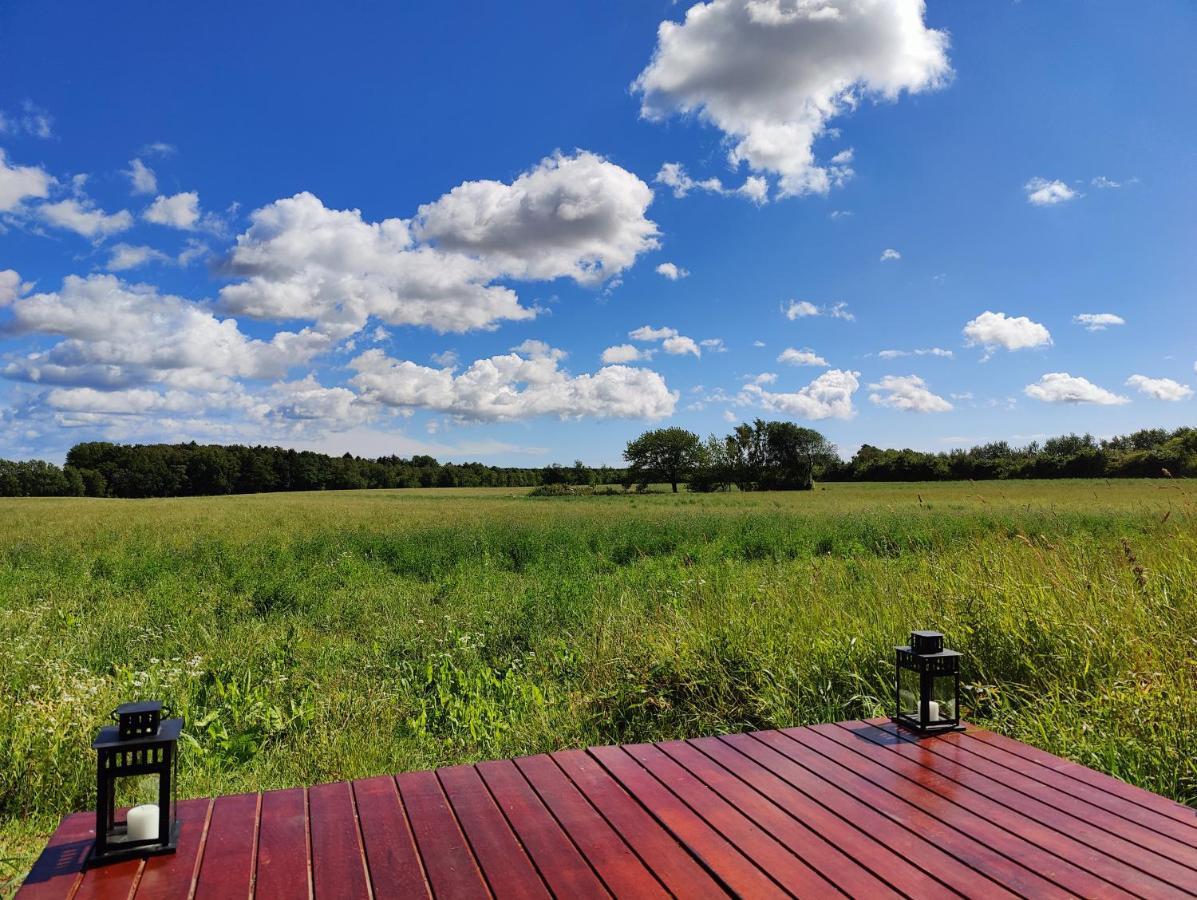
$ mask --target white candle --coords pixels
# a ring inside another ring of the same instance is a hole
[[[157,839],[159,830],[159,807],[155,804],[143,804],[133,807],[128,811],[126,819],[127,829],[127,836],[129,840],[146,840]]]
[[[936,701],[928,701],[928,721],[932,722],[936,722],[940,720],[940,704]]]

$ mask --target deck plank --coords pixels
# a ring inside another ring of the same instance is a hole
[[[95,812],[79,812],[64,817],[23,882],[19,895],[24,900],[65,900],[70,897],[83,875],[83,865],[95,839]]]
[[[988,795],[1008,806],[1021,806],[1024,797],[1034,805],[1037,820],[1070,834],[1100,851],[1122,860],[1146,873],[1156,875],[1179,887],[1197,883],[1197,841],[1186,844],[1122,818],[1063,791],[1041,784],[1019,773],[971,753],[953,735],[950,739],[938,738],[924,739],[918,742],[921,748],[980,777],[966,776],[968,783],[989,791]],[[879,730],[892,734],[898,733],[893,726],[881,726]],[[936,759],[932,766],[943,772]]]
[[[867,734],[849,732],[836,726],[816,726],[796,737],[788,730],[782,733],[821,750],[834,748],[888,774],[892,788],[903,796],[915,791],[937,816],[985,839],[1004,854],[1018,860],[1073,893],[1088,897],[1126,897],[1134,895],[1116,882],[1097,874],[1090,867],[1103,868],[1107,860],[1086,845],[1018,813],[938,771],[927,768],[897,752],[877,752],[886,748],[870,740]],[[873,726],[861,725],[862,729],[876,730]]]
[[[311,893],[311,862],[309,850],[307,797],[304,788],[264,792],[262,796],[254,896],[260,900],[283,900],[287,898],[306,897]]]
[[[735,893],[748,897],[786,897],[786,893],[734,845],[662,784],[622,749],[617,747],[595,747],[588,751],[605,769],[663,825]]]
[[[666,900],[668,895],[656,878],[546,754],[514,760],[516,765],[564,830],[582,853],[615,897],[651,900]]]
[[[945,742],[1018,775],[1003,774],[1002,778],[1012,778],[1011,784],[1018,783],[1023,791],[1056,803],[1066,798],[1070,809],[1078,809],[1079,813],[1145,847],[1169,856],[1191,867],[1197,866],[1197,828],[1119,797],[1104,790],[1084,789],[1074,778],[1055,770],[1049,769],[1008,750],[978,739],[975,734],[949,736]],[[1190,812],[1196,822],[1197,813]]]
[[[922,737],[878,719],[752,733],[576,750],[271,792],[182,801],[178,810],[182,829],[177,853],[83,869],[94,840],[94,813],[78,813],[64,818],[16,895],[21,900],[278,900],[294,898],[541,900],[548,898],[807,897],[929,898],[1197,897],[1197,811],[982,729]]]
[[[255,839],[260,799],[258,794],[241,794],[215,798],[212,809],[194,897],[198,900],[220,900],[248,897],[251,891],[255,853]]]
[[[885,856],[885,849],[867,841],[858,831],[814,804],[808,804],[792,813],[758,792],[740,778],[685,742],[672,740],[655,746],[692,777],[696,778],[733,808],[753,822],[830,883],[854,896],[899,897],[899,892],[865,865],[863,861]],[[952,893],[921,873],[909,872],[917,882],[914,886],[922,897],[948,897]],[[891,864],[903,862],[890,859]]]
[[[953,898],[956,893],[869,835],[785,783],[717,739],[710,740],[706,752],[694,742],[669,742],[659,746],[668,754],[793,849],[803,845],[808,851],[801,853],[808,863],[843,890],[880,896],[895,893],[924,898]]]
[[[986,729],[970,727],[968,736],[992,746],[1007,750],[1050,771],[1064,775],[1091,790],[1085,792],[1085,796],[1092,796],[1093,790],[1117,797],[1124,801],[1184,825],[1197,831],[1197,810],[1111,776]]]
[[[402,806],[394,778],[386,775],[353,782],[353,788],[369,874],[375,897],[429,898],[431,894],[408,821]]]
[[[548,889],[474,766],[455,766],[437,770],[437,775],[493,894],[499,900],[550,897]]]
[[[816,755],[803,759],[803,766],[753,735],[733,735],[691,741],[717,760],[738,752],[766,775],[755,774],[756,770],[740,770],[771,796],[783,798],[795,790],[830,809],[909,862],[918,866],[959,894],[982,891],[995,900],[1012,900],[1018,895],[1007,889],[1000,880],[1009,868],[1009,862],[985,846],[972,841],[914,807],[909,807],[904,816],[887,809],[882,801],[888,796],[872,783]]]
[[[489,898],[491,894],[435,774],[431,772],[414,772],[399,775],[396,779],[403,805],[407,810],[412,830],[428,880],[437,898]]]
[[[511,760],[480,762],[476,768],[550,888],[558,897],[609,897],[607,891],[589,864],[544,806]]]
[[[670,892],[679,897],[707,897],[725,895],[727,891],[645,809],[588,754],[581,750],[556,751],[551,757],[553,761]]]
[[[312,879],[316,897],[334,896],[348,900],[366,900],[370,896],[363,848],[360,837],[351,786],[345,781],[311,787],[309,793],[310,832],[312,851]]]
[[[136,889],[135,900],[188,900],[195,885],[206,836],[209,816],[213,805],[211,800],[182,800],[178,805],[178,818],[180,825],[178,845],[175,853],[151,857],[147,860]]]
[[[816,742],[816,750],[789,732],[759,732],[751,736],[802,765],[821,772],[831,763],[826,778],[851,785],[865,797],[873,808],[900,823],[909,823],[962,861],[990,874],[1010,889],[1024,896],[1064,898],[1077,895],[1048,878],[1045,874],[996,843],[1004,840],[1007,833],[966,812],[954,816],[952,806],[927,789],[911,783],[876,763],[865,760],[829,741]]]

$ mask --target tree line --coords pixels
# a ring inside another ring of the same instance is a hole
[[[488,466],[480,463],[442,463],[430,456],[362,458],[347,453],[341,456],[267,446],[179,444],[129,445],[90,441],[70,448],[63,467],[39,460],[16,462],[0,460],[0,496],[79,496],[133,498],[190,496],[295,491],[419,487],[521,487],[552,483],[612,483],[623,478],[623,470],[588,467],[579,462],[572,467],[553,465],[541,468]]]
[[[736,426],[729,434],[702,439],[681,427],[650,430],[627,444],[626,467],[590,467],[579,461],[570,466],[501,467],[472,463],[441,463],[431,456],[362,458],[262,446],[179,444],[128,445],[93,441],[72,447],[62,467],[40,460],[0,461],[0,496],[165,497],[291,491],[418,487],[531,487],[543,485],[670,484],[675,491],[684,483],[693,491],[809,489],[815,481],[910,481],[1038,478],[1197,477],[1197,428],[1147,429],[1101,441],[1090,435],[1066,435],[1016,448],[1004,441],[934,453],[905,449],[883,449],[865,444],[847,461],[820,432],[787,422],[756,421]]]

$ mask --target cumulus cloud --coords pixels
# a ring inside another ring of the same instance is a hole
[[[907,350],[888,349],[877,352],[878,357],[882,359],[892,359],[911,356],[930,356],[950,359],[954,357],[953,351],[937,347],[921,348],[907,351]]]
[[[120,243],[113,247],[105,267],[110,271],[124,271],[139,267],[153,261],[164,262],[171,259],[168,255],[149,246]]]
[[[629,332],[629,339],[644,342],[652,342],[661,341],[662,349],[667,353],[673,355],[693,354],[697,357],[701,357],[701,351],[699,345],[694,339],[680,334],[676,329],[668,327],[658,328],[646,325]]]
[[[1125,325],[1125,319],[1113,313],[1083,313],[1074,316],[1073,322],[1082,326],[1089,331],[1104,331],[1107,327]]]
[[[778,362],[796,366],[821,366],[825,367],[829,365],[825,359],[809,349],[800,350],[793,348],[786,348],[777,358]]]
[[[650,360],[654,354],[654,350],[638,348],[631,344],[620,344],[606,348],[601,355],[601,361],[605,364],[620,364]]]
[[[566,419],[582,416],[657,419],[673,414],[679,394],[668,389],[662,376],[651,370],[620,365],[605,366],[592,374],[571,375],[559,366],[565,352],[531,340],[507,354],[474,361],[461,375],[387,357],[381,350],[368,350],[349,363],[357,374],[350,380],[364,402],[405,410],[423,409],[450,414],[464,419],[498,421],[550,416]]]
[[[132,194],[155,194],[158,187],[156,174],[139,158],[134,158],[130,163],[130,168],[123,173],[130,179]]]
[[[1187,399],[1193,395],[1193,391],[1189,386],[1168,378],[1153,378],[1136,373],[1126,380],[1126,386],[1134,388],[1143,394],[1158,400],[1171,401],[1179,401]]]
[[[747,176],[743,184],[737,188],[731,188],[724,185],[721,179],[714,177],[698,180],[691,177],[681,163],[669,162],[662,165],[654,181],[670,188],[675,198],[683,198],[693,191],[698,191],[726,196],[740,196],[760,205],[767,202],[769,189],[767,180],[760,176]]]
[[[905,411],[923,413],[951,411],[953,405],[943,398],[931,392],[922,378],[916,375],[896,376],[884,376],[880,382],[868,385],[871,391],[870,401],[875,404]]]
[[[37,212],[43,220],[50,224],[76,233],[91,239],[102,240],[109,236],[126,230],[133,225],[133,217],[126,209],[110,214],[96,208],[88,198],[69,198],[58,202],[43,204],[37,207]]]
[[[152,223],[183,230],[193,230],[198,226],[201,217],[198,193],[193,191],[179,193],[171,196],[159,195],[143,213],[143,219]]]
[[[326,387],[320,384],[314,375],[310,374],[301,380],[273,384],[267,395],[270,416],[277,420],[316,424],[327,429],[342,430],[364,424],[376,418],[378,406],[363,401],[354,391],[344,387]]]
[[[1115,394],[1092,383],[1085,378],[1064,373],[1047,373],[1039,381],[1026,387],[1023,392],[1029,397],[1046,402],[1057,403],[1087,403],[1103,405],[1117,405],[1129,402],[1127,398]]]
[[[391,325],[423,325],[445,333],[494,328],[499,321],[532,319],[537,311],[521,306],[513,290],[487,283],[495,273],[483,261],[462,254],[448,253],[415,244],[408,221],[392,218],[375,223],[364,221],[358,210],[328,210],[316,196],[306,192],[273,203],[252,213],[250,228],[238,237],[229,264],[230,271],[247,279],[220,290],[221,303],[229,311],[255,318],[280,320],[295,319],[315,321],[324,330],[342,337],[361,329],[372,315]]]
[[[330,210],[309,192],[279,200],[251,214],[251,227],[238,238],[227,269],[244,280],[221,290],[221,303],[232,312],[263,319],[304,319],[318,322],[324,330],[343,336],[362,328],[372,315],[391,325],[423,325],[445,333],[494,328],[500,321],[533,319],[538,310],[523,306],[512,288],[491,282],[500,278],[541,279],[568,278],[590,286],[617,276],[641,253],[656,247],[656,225],[643,216],[652,191],[632,174],[593,154],[580,152],[574,156],[552,156],[508,185],[491,181],[467,182],[420,210],[415,220],[365,221],[358,210]]]
[[[27,199],[41,199],[47,197],[54,180],[45,170],[38,167],[11,164],[7,161],[5,151],[0,147],[0,212],[13,211]]]
[[[805,300],[799,301],[791,299],[783,308],[783,313],[791,322],[800,318],[823,316],[851,321],[855,320],[855,315],[848,310],[846,303],[840,302],[830,306],[820,306]]]
[[[13,302],[22,292],[22,283],[19,274],[14,270],[0,270],[0,308]]]
[[[950,76],[947,33],[926,28],[923,0],[713,0],[691,6],[682,22],[662,21],[653,58],[632,86],[642,97],[641,114],[656,121],[674,114],[693,114],[718,128],[730,139],[729,162],[776,175],[781,196],[824,192],[844,179],[844,162],[821,164],[815,159],[814,142],[827,132],[830,120],[849,112],[865,98],[894,101],[904,92],[917,93],[942,86]]]
[[[659,264],[656,268],[656,272],[669,280],[674,281],[687,277],[690,274],[688,270],[682,268],[671,262],[666,262]]]
[[[1049,180],[1039,177],[1030,179],[1023,187],[1029,203],[1038,206],[1053,205],[1071,200],[1079,196],[1077,192],[1060,180]]]
[[[12,320],[6,327],[11,333],[55,335],[64,339],[46,350],[30,353],[8,364],[2,371],[6,377],[36,383],[104,389],[122,389],[159,383],[182,389],[221,390],[229,388],[232,378],[279,378],[292,365],[303,363],[330,346],[329,338],[314,332],[280,332],[269,342],[248,338],[233,319],[218,319],[205,307],[146,285],[129,285],[113,275],[94,275],[86,278],[68,275],[59,291],[31,294],[12,303]]]
[[[886,248],[882,253],[880,257],[880,262],[891,261],[896,261],[901,259],[901,254],[898,250],[891,248]]]
[[[462,183],[436,201],[420,207],[414,225],[415,236],[440,248],[484,259],[496,275],[539,280],[568,277],[583,285],[595,285],[614,277],[633,264],[638,255],[658,246],[656,225],[644,216],[653,196],[650,187],[633,174],[595,154],[581,151],[572,156],[558,154],[547,158],[509,184],[489,180]]]
[[[967,346],[982,346],[986,351],[986,359],[999,347],[1011,351],[1048,346],[1052,343],[1051,335],[1046,327],[1023,316],[1010,318],[1001,312],[986,311],[967,323],[963,330]]]
[[[785,413],[799,418],[815,420],[830,418],[849,419],[855,414],[851,399],[859,387],[860,372],[832,369],[821,374],[806,386],[792,393],[767,391],[759,384],[746,384],[735,398],[739,405],[760,407],[768,411]]]

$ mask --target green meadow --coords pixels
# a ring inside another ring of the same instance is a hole
[[[21,499],[0,501],[0,882],[21,876],[63,813],[93,807],[92,735],[119,702],[160,697],[188,722],[179,794],[193,796],[281,787],[591,744],[666,738],[873,716],[889,712],[893,647],[913,628],[939,628],[964,655],[966,718],[1190,804],[1197,804],[1197,481],[1086,481],[827,485],[805,493],[667,494],[533,498],[523,489],[359,491],[157,500]]]

